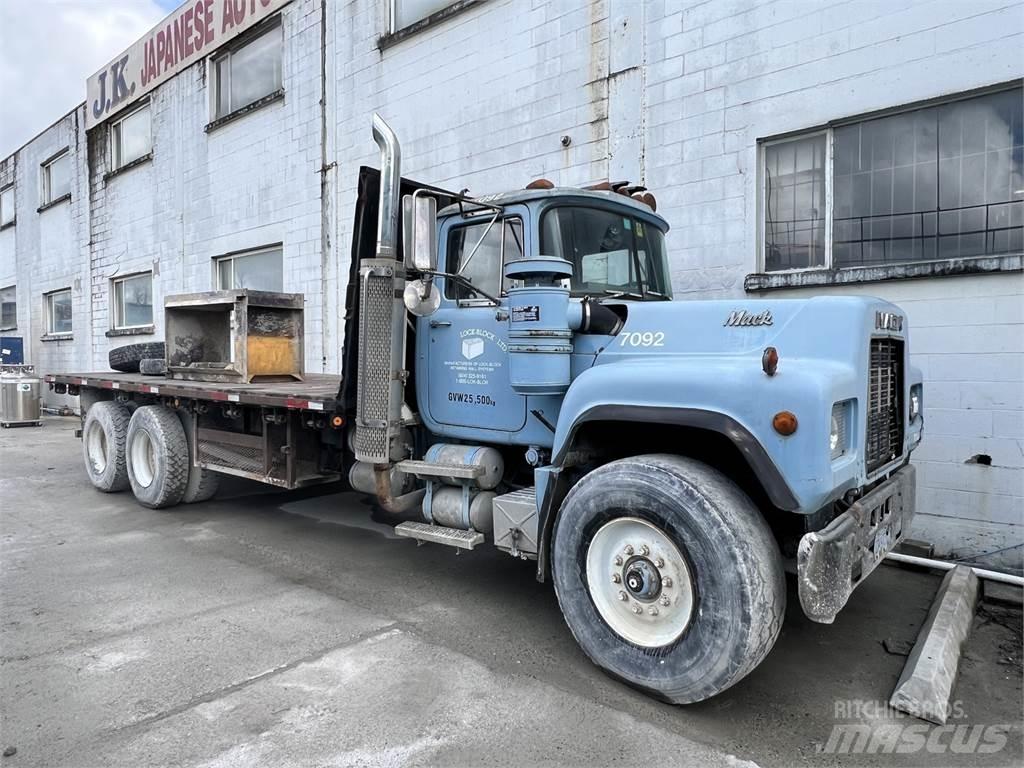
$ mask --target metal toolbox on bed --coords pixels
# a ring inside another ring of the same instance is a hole
[[[171,378],[201,381],[249,382],[292,380],[301,381],[304,373],[304,299],[302,295],[239,289],[168,296],[165,301],[166,374]]]

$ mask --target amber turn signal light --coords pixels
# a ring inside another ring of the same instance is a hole
[[[762,357],[762,366],[764,373],[770,377],[775,375],[779,360],[778,350],[774,346],[765,347]]]
[[[344,418],[339,415],[334,415],[331,420],[331,426],[336,429],[344,425]]]
[[[798,423],[797,418],[792,412],[786,411],[782,411],[774,415],[772,424],[775,431],[784,436],[792,435],[797,429]]]

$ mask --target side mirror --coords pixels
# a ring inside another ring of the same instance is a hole
[[[437,241],[436,226],[437,206],[436,199],[430,196],[413,194],[404,196],[402,201],[403,223],[403,247],[406,263],[420,271],[435,271],[437,267]]]

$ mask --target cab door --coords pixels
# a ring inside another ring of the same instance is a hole
[[[508,305],[502,273],[502,262],[522,257],[525,246],[525,210],[510,206],[492,223],[493,213],[487,212],[467,217],[450,217],[442,226],[440,233],[444,272],[462,274],[473,286],[499,300],[498,306],[468,286],[450,278],[437,278],[442,300],[437,311],[429,317],[418,318],[418,334],[420,345],[418,380],[425,383],[425,400],[419,405],[442,434],[472,436],[467,431],[517,432],[526,424],[526,398],[511,389],[508,364]]]

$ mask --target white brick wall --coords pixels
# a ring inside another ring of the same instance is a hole
[[[0,166],[0,178],[18,164],[18,226],[0,232],[0,285],[18,278],[20,332],[24,327],[34,361],[46,370],[104,366],[108,348],[132,339],[108,338],[111,277],[153,268],[156,304],[171,292],[204,290],[213,286],[213,256],[273,242],[284,242],[286,290],[305,293],[307,369],[337,371],[340,364],[343,307],[358,166],[377,163],[369,116],[378,110],[402,137],[405,175],[476,194],[517,187],[542,176],[567,186],[623,177],[650,185],[670,225],[671,270],[678,299],[742,296],[744,275],[757,270],[757,140],[876,110],[1007,81],[1024,76],[1024,4],[1019,0],[911,0],[896,5],[878,0],[649,0],[490,0],[381,51],[376,43],[387,28],[387,2],[295,0],[283,11],[285,99],[205,134],[210,93],[204,62],[189,68],[151,94],[155,141],[152,161],[107,180],[105,128],[92,133],[87,154],[77,115],[62,120]],[[913,359],[926,373],[928,418],[921,458],[919,534],[962,556],[1022,541],[1022,419],[1021,278],[1020,274],[868,284],[840,291],[879,295],[902,304],[911,318]],[[36,214],[38,164],[62,141],[75,144],[79,178],[68,210]],[[75,285],[75,341],[38,343],[42,290]],[[992,467],[963,463],[976,454],[992,455]],[[328,160],[321,197],[321,151]],[[807,288],[769,295],[809,295]],[[154,338],[162,338],[160,312]],[[1020,563],[1020,548],[1008,560]]]

